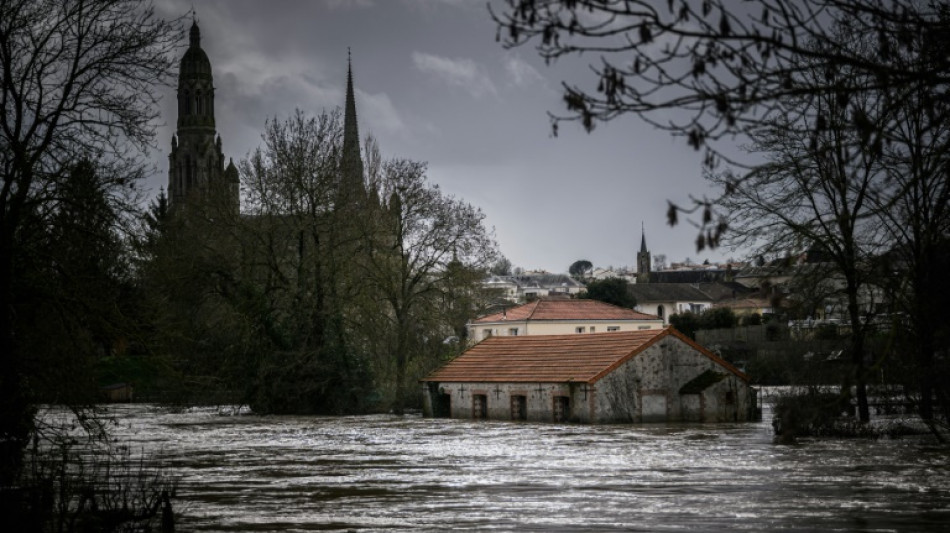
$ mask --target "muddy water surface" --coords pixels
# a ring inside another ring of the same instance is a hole
[[[129,440],[133,449],[161,455],[170,471],[180,477],[178,505],[180,531],[391,531],[395,530],[582,531],[707,531],[714,530],[784,531],[950,531],[950,455],[946,450],[914,440],[837,440],[808,442],[795,446],[773,445],[768,421],[744,424],[698,425],[592,426],[463,421],[389,416],[333,417],[266,417],[225,414],[214,408],[173,412],[156,406],[133,405],[110,408],[119,418],[118,437]]]

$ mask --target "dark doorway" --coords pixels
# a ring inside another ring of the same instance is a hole
[[[570,416],[570,398],[566,396],[554,396],[554,422],[567,422]]]
[[[451,418],[451,396],[443,391],[445,390],[436,383],[430,382],[429,385],[429,392],[432,404],[432,416],[436,418]]]
[[[526,396],[522,395],[511,395],[511,416],[512,420],[519,420],[521,421],[526,420],[527,411],[526,400]]]
[[[473,402],[473,415],[472,415],[474,419],[487,419],[487,396],[483,394],[472,394]]]

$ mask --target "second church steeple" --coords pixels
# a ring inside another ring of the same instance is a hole
[[[361,158],[353,81],[351,57],[348,50],[348,64],[347,83],[344,114],[344,126],[341,162],[342,185],[348,194],[357,194],[356,199],[365,193],[364,188],[363,163]]]

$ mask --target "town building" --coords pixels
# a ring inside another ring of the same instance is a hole
[[[671,327],[657,330],[630,331],[589,335],[495,336],[480,342],[422,380],[424,411],[428,416],[500,420],[521,420],[541,422],[621,423],[660,422],[729,422],[750,420],[756,417],[756,396],[746,375],[727,362]]]
[[[701,313],[712,307],[715,299],[706,292],[694,285],[673,283],[638,283],[629,287],[630,292],[637,302],[636,310],[659,317],[665,324],[669,324],[669,316],[687,312]]]
[[[557,299],[543,298],[538,300],[490,314],[469,322],[469,340],[476,341],[495,336],[508,336],[582,334],[659,329],[663,327],[663,321],[655,316],[590,299]]]
[[[546,297],[573,297],[585,290],[585,285],[566,274],[554,274],[546,272],[529,272],[525,273],[501,276],[493,274],[482,281],[482,288],[494,293],[498,297],[510,302],[518,303]]]

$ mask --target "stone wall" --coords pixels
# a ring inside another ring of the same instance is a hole
[[[480,413],[476,411],[476,395],[484,399],[484,413],[489,420],[517,420],[517,409],[513,409],[512,396],[524,397],[524,410],[525,420],[539,422],[555,422],[556,398],[561,397],[570,398],[569,404],[570,410],[566,415],[569,421],[589,421],[589,410],[585,408],[584,395],[580,390],[584,386],[556,383],[439,383],[439,390],[436,394],[447,394],[450,404],[450,418],[479,418]],[[433,400],[437,401],[427,385],[423,385],[425,415],[432,416],[434,411]]]

